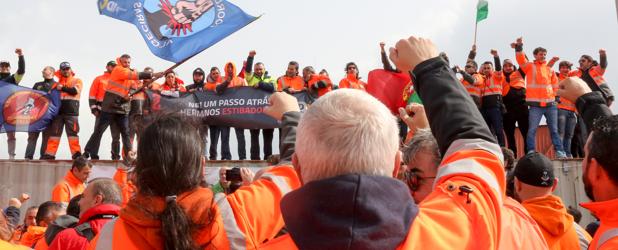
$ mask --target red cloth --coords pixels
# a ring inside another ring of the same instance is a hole
[[[57,234],[56,237],[49,246],[49,250],[81,250],[89,248],[89,243],[87,239],[78,234],[74,228],[69,228]],[[114,215],[118,216],[121,208],[119,206],[112,204],[103,204],[89,209],[82,215],[78,224],[79,225],[89,222],[95,236],[96,236],[106,223],[111,220],[107,218],[97,219],[87,221],[91,218],[98,215]]]
[[[404,98],[403,99],[405,86],[411,81],[409,74],[405,73],[395,73],[381,69],[377,69],[370,72],[369,71],[368,80],[366,87],[366,91],[386,105],[390,109],[393,114],[398,115],[398,107],[405,107],[406,104]]]

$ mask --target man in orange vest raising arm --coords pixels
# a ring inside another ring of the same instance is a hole
[[[503,127],[502,109],[504,105],[502,99],[502,85],[503,77],[501,69],[500,59],[497,51],[492,49],[491,53],[493,56],[496,69],[494,71],[494,65],[489,61],[484,62],[481,67],[481,73],[484,78],[484,83],[481,89],[481,113],[490,129],[497,139],[500,146],[505,146]]]
[[[93,155],[98,155],[101,137],[105,130],[113,123],[117,125],[121,134],[123,146],[123,152],[125,156],[132,150],[132,146],[129,136],[129,122],[128,117],[130,110],[130,99],[131,101],[130,91],[133,81],[146,79],[159,78],[163,76],[163,72],[154,73],[138,72],[130,68],[131,58],[129,55],[125,54],[117,59],[117,64],[112,71],[102,103],[101,112],[98,125],[94,130],[84,149],[84,155],[87,159]]]
[[[407,186],[394,178],[400,165],[398,127],[388,108],[375,98],[360,90],[341,90],[330,92],[317,100],[299,122],[293,160],[304,186],[286,195],[281,202],[281,210],[289,235],[275,239],[265,246],[274,249],[474,249],[498,249],[502,222],[501,216],[505,189],[505,177],[501,151],[479,112],[462,85],[458,83],[447,63],[438,53],[432,41],[413,37],[398,41],[390,56],[397,68],[411,74],[420,97],[424,101],[432,132],[444,157],[436,175],[433,191],[420,205],[420,209],[415,205]],[[347,129],[325,130],[319,128],[341,126]],[[283,101],[295,103],[295,98],[288,96]],[[282,96],[273,94],[272,100]],[[361,125],[356,121],[366,121]]]
[[[527,150],[531,151],[535,151],[536,147],[536,133],[543,115],[545,116],[557,158],[565,158],[566,154],[559,136],[557,126],[557,102],[556,91],[558,87],[558,80],[556,74],[547,64],[546,60],[547,50],[541,47],[536,48],[533,52],[535,60],[532,62],[528,61],[527,57],[523,51],[523,39],[520,37],[510,46],[516,50],[516,58],[521,70],[526,74],[526,104],[530,106],[529,113],[529,129],[527,135]]]
[[[575,71],[571,72],[570,76],[578,76],[587,83],[591,90],[600,92],[603,96],[606,101],[608,106],[611,106],[614,100],[614,96],[612,92],[604,78],[604,74],[606,70],[607,66],[607,55],[605,49],[600,49],[599,52],[600,61],[597,65],[591,56],[587,55],[582,55],[579,60],[580,67]]]
[[[582,80],[578,78],[572,77],[561,82],[558,93],[561,97],[576,103],[577,109],[590,131],[588,139],[584,149],[585,155],[583,162],[583,180],[586,194],[592,202],[580,204],[581,206],[589,210],[600,220],[600,225],[588,249],[595,250],[618,249],[618,200],[618,143],[618,116],[612,114],[602,94],[597,91],[591,91],[590,87]]]

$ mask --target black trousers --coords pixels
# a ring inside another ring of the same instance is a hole
[[[260,160],[260,146],[259,137],[260,129],[251,129],[250,132],[251,136],[250,155],[250,160]],[[264,151],[264,160],[268,159],[268,157],[272,155],[272,144],[274,132],[274,129],[261,129],[264,142],[263,153]]]
[[[529,116],[528,107],[525,105],[510,105],[506,106],[507,112],[503,116],[503,125],[506,136],[509,149],[513,151],[514,154],[517,158],[517,152],[518,152],[516,144],[515,135],[516,124],[517,124],[522,135],[524,142],[524,154],[529,150],[526,147],[526,140],[528,131],[529,123]]]

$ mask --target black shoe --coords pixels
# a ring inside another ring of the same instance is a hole
[[[55,160],[55,156],[50,155],[46,154],[45,154],[39,159],[44,160]]]
[[[89,151],[88,153],[87,151],[82,154],[82,155],[85,159],[89,159],[90,157]]]
[[[80,152],[78,152],[72,155],[72,159],[76,159],[81,156],[82,156],[82,153]]]

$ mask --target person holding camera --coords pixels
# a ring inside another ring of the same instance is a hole
[[[130,101],[131,97],[129,92],[133,81],[146,79],[159,78],[163,76],[163,72],[154,73],[140,72],[130,68],[131,58],[128,54],[124,54],[117,59],[117,65],[113,68],[103,100],[98,123],[93,132],[84,149],[84,155],[87,159],[92,156],[98,156],[98,153],[102,135],[111,124],[116,124],[120,131],[123,147],[123,152],[125,157],[132,148],[129,136],[129,121],[128,117],[130,110]]]
[[[219,170],[219,181],[217,184],[213,185],[212,190],[214,194],[221,193],[230,194],[235,192],[239,188],[242,186],[246,186],[250,185],[253,181],[255,174],[251,170],[247,168],[243,168],[235,167],[231,169],[222,166]]]

